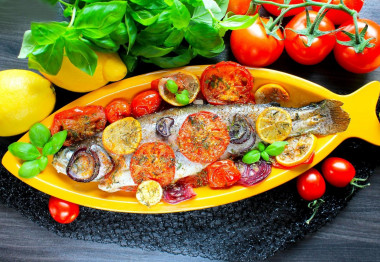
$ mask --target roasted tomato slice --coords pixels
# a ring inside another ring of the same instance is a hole
[[[130,167],[131,174],[133,181],[137,184],[147,180],[154,180],[158,182],[163,187],[169,185],[173,181],[175,173],[175,156],[174,152],[172,148],[166,144],[162,142],[149,142],[141,145],[135,152],[131,160]]]
[[[191,161],[201,163],[211,163],[219,159],[220,157],[226,150],[230,140],[229,133],[226,125],[219,117],[219,116],[210,112],[202,111],[188,116],[187,118],[181,126],[177,140],[178,145],[181,153]]]
[[[89,106],[80,107],[76,107],[57,113],[54,117],[53,123],[50,129],[52,134],[52,135],[62,130],[67,130],[68,132],[66,140],[63,146],[69,146],[76,142],[80,141],[92,136],[96,133],[104,130],[107,121],[105,111],[102,106],[89,105]]]
[[[234,103],[246,103],[253,102],[253,96],[252,92],[253,82],[253,77],[247,69],[239,64],[234,62],[221,62],[207,67],[203,72],[201,76],[201,90],[203,95],[210,104],[218,105]]]
[[[106,117],[109,123],[112,123],[116,121],[126,117],[131,116],[131,105],[126,100],[122,98],[119,98],[112,101],[105,107]]]
[[[231,186],[237,182],[241,177],[241,173],[240,172],[232,160],[223,160],[212,163],[211,165],[207,166],[206,170],[208,175],[209,186],[212,188],[223,188]]]

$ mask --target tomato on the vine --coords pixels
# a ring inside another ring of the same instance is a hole
[[[271,14],[275,16],[279,16],[281,12],[281,9],[278,7],[274,5],[270,4],[263,4],[263,7]],[[285,17],[292,16],[297,14],[305,10],[305,7],[298,7],[300,8],[296,8],[289,11],[283,16]],[[304,2],[304,0],[291,0],[290,3],[291,5],[300,4]],[[284,4],[284,0],[270,0],[273,2],[280,4]]]
[[[79,207],[77,204],[73,203],[51,196],[48,203],[49,211],[53,219],[59,223],[66,224],[73,222],[78,216],[79,214]]]
[[[347,20],[351,20],[352,18],[349,14],[343,11],[334,9],[327,9],[328,11],[326,15],[335,25],[339,25],[347,21]],[[358,12],[362,9],[364,2],[364,0],[343,0],[343,3],[350,9],[354,10]],[[340,0],[315,0],[313,1],[326,3],[330,1],[330,4],[340,4]],[[311,8],[316,11],[320,11],[320,7],[314,6]]]
[[[212,188],[223,188],[231,186],[237,182],[241,177],[241,173],[240,172],[232,160],[219,160],[221,161],[217,161],[206,167],[206,171],[208,175],[208,179],[209,185]]]
[[[156,112],[160,105],[162,100],[158,92],[154,90],[150,90],[137,94],[132,100],[131,107],[132,105],[132,114],[136,117],[140,117],[144,115],[149,114]]]
[[[333,49],[335,45],[335,35],[331,33],[316,37],[312,39],[312,44],[308,43],[309,40],[307,36],[295,32],[292,30],[303,30],[307,28],[307,20],[306,11],[300,13],[293,18],[285,27],[285,48],[290,57],[297,62],[306,65],[313,65],[321,62]],[[331,31],[335,30],[334,24],[327,18],[325,16],[321,21],[319,25],[318,30],[322,32],[325,31]],[[313,11],[309,11],[309,15],[311,23],[315,21],[317,16],[317,12]],[[306,44],[311,45],[306,47]]]
[[[231,11],[232,12],[238,15],[245,15],[249,9],[251,1],[252,0],[230,0],[228,5],[227,12]],[[258,13],[259,10],[261,6],[257,4],[256,9],[252,14],[249,15],[253,15],[257,13]]]
[[[356,53],[353,47],[344,45],[337,43],[334,49],[334,55],[336,60],[342,67],[348,71],[355,73],[367,73],[372,71],[376,69],[380,66],[380,25],[368,19],[358,19],[358,24],[359,32],[361,32],[367,23],[368,29],[364,36],[364,39],[374,38],[368,42],[374,46],[370,47],[365,47],[362,53]],[[348,21],[340,26],[340,29],[350,33],[355,33],[355,26],[353,21]],[[349,36],[340,31],[336,34],[337,40],[342,41],[348,41],[350,40]]]
[[[247,28],[232,31],[230,39],[231,49],[235,57],[238,61],[240,63],[247,66],[262,67],[270,65],[278,59],[284,50],[284,41],[276,39],[275,37],[268,35],[262,23],[266,23],[270,20],[261,17],[256,20],[254,24]],[[279,39],[283,39],[283,34],[279,28],[276,33]]]
[[[342,158],[336,157],[330,157],[325,160],[322,165],[322,173],[324,177],[327,181],[330,184],[336,187],[344,187],[348,185],[354,178],[356,173],[356,171],[353,165],[348,161]]]
[[[320,173],[320,172],[315,169],[316,168],[312,168],[307,171],[299,176],[297,179],[297,189],[300,196],[304,199],[308,201],[311,201],[316,200],[322,197],[325,192],[326,188],[326,184],[324,179]]]

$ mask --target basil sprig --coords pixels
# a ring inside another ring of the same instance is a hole
[[[95,52],[119,52],[130,73],[134,70],[139,61],[155,64],[163,68],[172,68],[187,65],[195,56],[214,57],[223,51],[225,47],[223,37],[226,31],[245,28],[253,24],[257,16],[244,16],[226,12],[229,0],[158,0],[152,1],[144,0],[122,1],[98,0],[77,0],[73,1],[61,0],[43,0],[51,4],[59,3],[65,8],[63,14],[70,19],[70,22],[32,22],[30,30],[25,32],[19,58],[28,58],[30,68],[54,75],[58,73],[61,67],[64,55],[68,57],[72,64],[89,75],[93,75],[97,65],[97,56]]]
[[[270,156],[276,156],[281,154],[284,150],[286,145],[288,145],[288,142],[284,141],[277,141],[266,147],[262,142],[258,143],[257,149],[254,149],[248,152],[243,156],[242,161],[247,164],[252,164],[259,161],[261,157],[264,161],[269,161]]]
[[[178,86],[174,80],[171,79],[167,80],[167,81],[165,85],[169,92],[170,92],[175,95],[176,100],[179,104],[184,105],[185,105],[189,104],[190,100],[190,95],[188,91],[188,90],[185,89],[180,92],[178,92]]]
[[[15,142],[8,146],[8,149],[11,154],[25,161],[21,166],[18,172],[19,176],[23,178],[32,178],[36,176],[45,169],[48,163],[47,155],[53,155],[59,151],[66,139],[67,135],[67,130],[61,131],[51,136],[50,130],[42,124],[36,122],[29,131],[29,138],[31,143],[21,142]],[[42,155],[39,149],[37,148],[42,148]]]

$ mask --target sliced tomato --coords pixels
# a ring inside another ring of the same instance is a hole
[[[248,103],[254,100],[252,92],[253,82],[253,78],[250,72],[246,68],[235,62],[220,62],[206,68],[201,75],[201,90],[203,95],[210,104],[217,105],[236,103]]]
[[[177,140],[178,145],[181,153],[191,161],[201,163],[211,163],[219,159],[219,158],[226,150],[230,140],[228,129],[226,124],[221,120],[219,116],[210,112],[202,111],[188,116],[181,127],[179,133]]]
[[[131,105],[126,100],[122,98],[118,98],[110,102],[105,108],[106,117],[108,121],[108,122],[112,123],[123,118],[127,117],[131,115]]]
[[[212,163],[211,165],[207,166],[206,170],[208,175],[208,178],[209,186],[213,188],[223,188],[231,186],[237,182],[241,177],[241,173],[240,172],[232,160],[222,160]]]
[[[63,130],[67,130],[68,132],[66,140],[63,146],[69,146],[76,142],[78,142],[92,136],[96,133],[104,130],[107,121],[104,107],[100,106],[92,105],[88,105],[90,106],[76,107],[57,113],[54,117],[53,123],[50,129],[52,135],[58,132]]]
[[[143,144],[137,149],[132,157],[130,165],[130,169],[132,178],[135,183],[139,184],[144,181],[149,180],[153,180],[158,182],[163,187],[169,185],[173,181],[175,173],[175,156],[174,152],[172,148],[166,144],[162,142],[150,142]]]
[[[205,186],[208,184],[208,178],[207,171],[205,170],[203,170],[198,173],[194,175],[185,177],[178,180],[177,183],[182,184],[187,184],[194,188]]]

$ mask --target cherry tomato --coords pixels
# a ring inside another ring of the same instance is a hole
[[[297,62],[306,65],[313,65],[321,62],[333,49],[335,45],[336,39],[334,34],[328,34],[318,37],[314,38],[309,48],[304,44],[308,42],[307,36],[298,34],[291,30],[302,30],[307,27],[307,23],[306,12],[304,11],[293,17],[291,21],[286,25],[285,30],[285,48],[290,57]],[[330,31],[335,30],[335,26],[328,18],[324,17],[321,22],[319,26],[319,31]],[[314,11],[309,11],[310,19],[313,23],[318,13]]]
[[[208,175],[208,178],[209,186],[213,188],[223,188],[231,186],[237,182],[241,177],[241,173],[240,172],[237,168],[232,160],[221,160],[216,162],[215,162],[208,166],[207,166],[206,170]]]
[[[322,173],[327,182],[336,187],[344,187],[348,185],[352,180],[355,177],[356,171],[353,165],[348,161],[342,158],[334,157],[330,157],[325,160],[322,165]]]
[[[284,41],[278,40],[272,36],[267,35],[264,27],[261,21],[267,23],[269,19],[263,18],[258,18],[253,25],[247,28],[232,31],[230,39],[231,49],[235,57],[238,61],[240,63],[247,66],[258,67],[264,67],[270,65],[278,59],[284,50]],[[283,39],[283,34],[279,28],[276,32],[280,39]]]
[[[297,179],[297,188],[298,192],[302,198],[308,201],[310,201],[318,199],[322,197],[325,192],[326,188],[326,184],[325,181],[319,171],[318,171],[314,168],[312,168],[300,175]]]
[[[90,106],[76,107],[57,113],[54,117],[53,123],[50,129],[52,135],[62,130],[67,130],[68,132],[66,140],[63,146],[69,146],[76,142],[80,141],[92,136],[96,133],[104,130],[107,121],[105,111],[102,106],[88,105]]]
[[[356,53],[353,47],[342,45],[338,43],[335,45],[334,52],[335,58],[338,63],[346,70],[354,73],[366,73],[370,72],[374,70],[380,66],[380,26],[376,23],[370,20],[366,19],[358,19],[359,33],[365,26],[365,24],[368,24],[368,29],[364,37],[365,39],[374,38],[369,42],[375,45],[371,48],[365,47],[362,53]],[[341,29],[351,33],[355,33],[355,27],[353,21],[348,21],[339,27]],[[336,34],[337,40],[344,41],[348,41],[349,37],[341,31]]]
[[[156,79],[152,81],[151,82],[151,89],[157,91],[158,91],[158,85],[161,79],[162,78],[157,78],[159,79]]]
[[[328,11],[326,15],[335,25],[339,25],[347,21],[347,20],[351,20],[352,18],[349,14],[343,11],[339,10],[331,9],[327,9]],[[355,10],[358,12],[362,9],[364,2],[364,0],[343,0],[343,3],[350,9]],[[315,0],[313,1],[326,3],[330,1],[331,1],[331,4],[340,4],[340,0]],[[312,9],[316,11],[319,11],[321,7],[313,6]]]
[[[238,15],[245,15],[249,9],[251,1],[252,0],[230,0],[228,6],[227,12],[233,11],[232,12]],[[256,10],[251,14],[248,15],[252,15],[257,14],[261,6],[260,5],[256,5]]]
[[[105,108],[106,117],[109,123],[112,123],[123,118],[127,117],[131,115],[131,106],[125,99],[119,98],[110,102]]]
[[[160,105],[162,100],[158,92],[154,90],[149,90],[141,93],[140,93],[134,97],[131,104],[132,108],[132,114],[136,117],[140,117],[144,115],[149,114],[156,112]]]
[[[201,75],[201,90],[203,95],[210,104],[219,105],[233,103],[245,103],[252,102],[254,99],[252,92],[253,84],[253,78],[250,72],[244,67],[234,62],[220,62],[206,68]]]
[[[267,11],[273,15],[277,16],[280,15],[281,9],[278,7],[274,5],[268,4],[263,4],[263,6]],[[289,11],[283,16],[285,17],[292,16],[297,14],[305,10],[305,7],[299,7],[301,8],[296,8]],[[292,5],[299,4],[304,2],[304,0],[291,0],[290,3]],[[284,0],[270,0],[273,2],[281,4],[284,4]]]
[[[49,200],[49,205],[48,203],[49,211],[53,219],[59,223],[63,224],[67,224],[72,222],[78,217],[79,213],[79,206],[76,204],[51,196]]]

